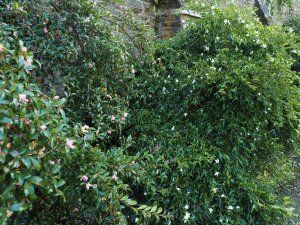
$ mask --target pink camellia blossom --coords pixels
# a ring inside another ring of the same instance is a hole
[[[122,115],[126,118],[128,115],[128,113],[126,112]]]
[[[108,130],[107,132],[108,134],[112,134],[112,130]]]
[[[4,49],[4,47],[1,43],[0,45],[0,51],[1,53]]]
[[[19,101],[25,103],[27,103],[29,101],[26,96],[26,94],[19,94]]]
[[[29,125],[31,121],[32,120],[27,119],[29,118],[24,118],[24,121],[26,125]]]
[[[115,180],[119,179],[118,178],[115,174],[113,176],[112,174],[112,179]]]
[[[45,27],[44,26],[43,30],[46,35],[48,33],[48,29]]]
[[[114,121],[115,120],[115,116],[113,114],[111,117],[111,121]]]
[[[69,148],[74,149],[75,147],[73,143],[74,143],[74,141],[69,139],[67,139],[66,142],[66,146]]]
[[[21,51],[23,52],[21,53],[26,53],[27,52],[27,48],[26,47],[22,47]]]
[[[73,212],[78,212],[80,210],[78,208],[74,208]]]
[[[55,100],[57,100],[61,97],[58,96],[54,96],[53,99]]]
[[[124,116],[120,118],[122,119],[120,120],[125,121],[125,117]]]
[[[85,22],[89,23],[90,21],[90,17],[86,17],[85,20]]]
[[[93,186],[93,185],[89,183],[86,184],[86,189],[89,190],[91,186],[92,188]]]
[[[89,178],[87,178],[89,177],[85,175],[81,177],[80,180],[80,181],[87,182]]]
[[[28,59],[24,61],[24,66],[27,67],[31,65],[32,65],[32,60]]]
[[[41,125],[40,128],[42,131],[46,130],[47,128],[47,126],[45,125]]]

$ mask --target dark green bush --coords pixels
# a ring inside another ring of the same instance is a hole
[[[215,3],[195,4],[190,7],[201,14],[201,18],[190,22],[188,28],[171,40],[155,43],[145,52],[143,60],[136,60],[137,49],[146,47],[146,40],[132,43],[125,38],[126,28],[133,20],[124,14],[119,21],[110,15],[105,1],[100,7],[86,0],[69,1],[65,0],[40,2],[32,1],[6,1],[0,1],[0,88],[0,117],[1,177],[2,181],[0,210],[2,223],[19,224],[216,224],[224,225],[261,224],[285,225],[290,210],[276,193],[276,187],[271,177],[276,168],[276,163],[299,146],[299,87],[294,85],[299,78],[290,68],[293,62],[289,52],[296,50],[294,34],[285,33],[278,27],[265,27],[259,23],[253,12],[234,5],[219,5]],[[64,79],[67,101],[50,98],[41,92],[30,77],[31,73],[39,85],[49,94],[57,79]],[[21,153],[14,158],[12,147]],[[139,26],[134,22],[131,32],[135,32]],[[18,38],[24,39],[19,45]]]
[[[294,32],[298,39],[297,42],[299,46],[300,42],[300,17],[294,16],[290,18],[283,24],[283,27],[289,31],[290,32]],[[292,68],[293,71],[300,72],[300,60],[299,51],[295,50],[291,50],[291,53],[293,57],[296,61],[293,65]]]
[[[158,201],[175,216],[174,224],[182,224],[186,215],[188,224],[286,224],[285,217],[287,210],[283,207],[283,203],[275,193],[275,187],[260,179],[267,173],[273,173],[277,161],[283,158],[286,153],[292,151],[299,146],[299,89],[293,82],[299,79],[290,69],[293,61],[289,54],[289,48],[293,48],[295,35],[283,33],[280,28],[263,26],[254,16],[253,12],[234,5],[220,6],[208,3],[198,3],[191,8],[200,13],[201,18],[190,22],[187,29],[172,39],[157,44],[149,58],[140,68],[144,75],[139,78],[137,83],[138,95],[131,101],[134,102],[132,116],[138,146],[145,146],[144,151],[148,159],[145,163],[154,180],[145,179],[142,186],[149,197]]]

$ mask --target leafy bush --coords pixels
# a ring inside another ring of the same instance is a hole
[[[297,42],[299,46],[300,40],[300,17],[294,16],[290,18],[284,23],[283,27],[288,29],[287,30],[295,33],[298,39]],[[293,57],[296,61],[293,65],[292,68],[293,71],[300,72],[300,60],[299,51],[293,50],[292,49],[291,53]]]
[[[289,69],[293,61],[289,54],[289,48],[294,50],[295,36],[284,32],[278,27],[264,27],[250,11],[234,5],[220,6],[210,3],[196,3],[190,7],[201,14],[201,18],[190,22],[188,28],[171,40],[158,43],[153,52],[140,68],[144,76],[139,76],[137,84],[138,94],[132,100],[132,118],[138,146],[144,146],[145,166],[153,179],[145,178],[140,188],[144,188],[148,198],[159,202],[174,215],[175,224],[249,224],[286,224],[285,217],[289,211],[282,205],[283,201],[274,193],[275,187],[260,178],[273,173],[277,161],[283,159],[286,152],[291,151],[299,146],[299,89],[293,82],[300,79]]]
[[[24,1],[3,1],[3,22],[14,25],[17,29],[17,34],[35,54],[42,66],[40,70],[36,71],[36,80],[41,83],[44,91],[54,86],[62,95],[65,90],[68,94],[67,114],[73,122],[81,120],[88,125],[108,130],[118,130],[118,127],[103,127],[111,120],[111,115],[115,115],[117,120],[121,120],[123,112],[127,111],[126,102],[127,95],[130,91],[131,79],[135,73],[130,63],[130,48],[135,47],[129,39],[138,40],[144,28],[132,19],[132,15],[128,12],[119,12],[119,18],[110,11],[114,1],[103,1],[97,5],[88,0],[72,1],[64,0],[56,1],[36,2]],[[125,36],[120,32],[130,25],[129,29],[135,31]],[[61,87],[63,82],[66,88]]]
[[[72,128],[68,123],[68,119],[63,111],[65,99],[61,99],[57,96],[49,97],[42,93],[36,85],[32,83],[31,74],[39,63],[33,60],[32,54],[22,41],[18,43],[17,38],[13,36],[15,28],[2,23],[0,37],[0,77],[0,102],[1,106],[0,119],[1,126],[0,131],[1,205],[0,203],[1,224],[11,223],[18,224],[51,224],[56,223],[79,224],[122,224],[136,219],[136,213],[146,217],[169,218],[162,208],[157,206],[140,205],[130,197],[132,191],[131,184],[136,182],[144,173],[140,164],[135,162],[139,158],[138,154],[131,156],[126,153],[132,142],[130,137],[120,136],[112,131],[100,130],[78,123]],[[124,121],[110,118],[109,125],[119,127],[124,126]],[[114,136],[121,145],[110,148],[108,144]],[[128,118],[128,113],[124,112],[122,116]]]
[[[10,217],[15,218],[15,214],[25,210],[32,210],[34,204],[38,204],[42,208],[46,206],[45,202],[49,198],[56,198],[62,195],[61,187],[65,182],[60,175],[60,163],[63,153],[66,148],[65,143],[68,137],[67,132],[68,128],[62,107],[64,99],[60,99],[56,96],[50,98],[41,93],[37,86],[29,81],[30,71],[34,68],[32,55],[23,44],[22,41],[15,49],[12,39],[7,39],[7,32],[2,25],[0,35],[0,102],[1,106],[0,113],[0,124],[1,122],[0,135],[1,199],[0,210],[1,224],[5,224],[6,219]]]
[[[276,162],[285,160],[286,154],[297,148],[299,139],[299,87],[294,84],[300,79],[289,69],[294,61],[288,53],[295,48],[295,35],[283,32],[280,28],[262,26],[249,10],[216,3],[195,4],[190,7],[201,14],[201,19],[190,22],[186,30],[172,39],[156,43],[145,52],[143,60],[134,60],[138,49],[122,35],[126,26],[134,20],[126,16],[118,21],[109,16],[106,0],[100,7],[86,0],[70,1],[65,0],[40,2],[4,0],[0,2],[0,77],[0,122],[5,125],[0,128],[1,164],[1,222],[15,224],[223,224],[285,224],[290,211],[283,200],[276,195],[274,182],[269,179],[275,171]],[[67,102],[62,98],[55,97],[45,86],[59,78],[65,78]],[[34,81],[44,88],[49,97],[41,93]],[[138,48],[146,48],[146,40],[142,38]],[[31,50],[38,60],[34,62]]]

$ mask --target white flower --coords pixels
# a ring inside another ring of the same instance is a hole
[[[224,22],[224,24],[230,24],[230,21],[227,19],[225,19]]]
[[[184,206],[185,209],[189,209],[189,206],[187,205]]]
[[[214,10],[215,8],[215,6],[212,6],[211,9]]]
[[[219,176],[219,172],[216,171],[214,175],[217,176]]]
[[[238,206],[235,207],[238,209],[240,209],[240,207]]]
[[[221,198],[225,198],[227,197],[223,194],[222,193]]]
[[[217,188],[212,188],[214,189],[211,189],[213,193],[216,193],[217,192]]]
[[[264,44],[260,47],[265,48],[267,48],[267,46],[268,45]]]
[[[219,163],[219,159],[216,159],[215,162],[217,165]]]
[[[215,39],[217,40],[215,41],[219,41],[220,39],[221,38],[217,36]]]
[[[204,46],[204,49],[207,51],[209,51],[209,47],[208,46]]]
[[[234,208],[232,206],[228,206],[228,210],[233,210]]]
[[[208,209],[211,214],[213,211],[213,210],[214,209],[210,208]]]
[[[175,126],[174,125],[171,129],[173,132],[175,130]]]
[[[184,113],[185,118],[187,115],[187,113]]]
[[[176,79],[175,82],[178,83],[178,79]]]
[[[184,223],[186,223],[190,217],[190,213],[188,212],[187,211],[184,217]]]
[[[139,218],[135,218],[135,222],[138,222],[139,220]]]
[[[295,31],[291,28],[289,28],[289,32],[291,33]]]
[[[292,53],[296,53],[297,55],[297,50],[292,50]]]

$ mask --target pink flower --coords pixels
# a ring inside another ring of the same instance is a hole
[[[48,33],[48,29],[45,27],[44,26],[43,30],[46,35]]]
[[[53,99],[55,100],[57,100],[61,97],[58,96],[54,96]]]
[[[26,94],[19,94],[19,101],[25,103],[27,103],[29,101],[26,97]]]
[[[108,134],[112,134],[112,130],[108,130],[107,132]]]
[[[74,208],[73,212],[78,212],[80,210],[78,208]]]
[[[90,22],[90,17],[86,17],[85,20],[85,22],[88,22],[86,23]]]
[[[29,67],[28,66],[32,65],[32,60],[28,59],[24,61],[24,62],[25,67]]]
[[[110,95],[105,96],[111,100],[112,98],[112,96]]]
[[[89,178],[87,178],[89,177],[85,175],[81,177],[80,180],[80,181],[87,182]]]
[[[66,146],[69,148],[73,149],[76,147],[73,145],[74,141],[73,140],[67,139],[66,142]]]
[[[120,120],[125,121],[125,117],[124,116],[120,118],[122,119]]]
[[[0,51],[1,53],[4,49],[4,47],[1,43],[0,45]]]
[[[126,111],[123,116],[126,118],[128,115],[128,113]]]
[[[26,47],[22,47],[21,51],[23,52],[21,53],[26,53],[27,52],[27,48]]]
[[[29,118],[24,118],[25,124],[28,125],[30,124],[31,120],[27,119]]]
[[[119,178],[114,174],[112,177],[113,180],[117,180]]]
[[[114,121],[115,120],[115,116],[113,114],[111,117],[111,121]]]
[[[46,130],[47,128],[47,126],[45,125],[41,125],[40,128],[42,131]]]
[[[92,188],[93,186],[93,185],[89,183],[86,184],[86,189],[89,190],[91,186]]]

